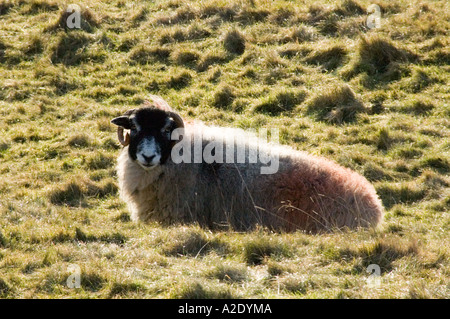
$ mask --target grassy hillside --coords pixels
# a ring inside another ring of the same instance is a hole
[[[450,107],[449,103],[450,63],[450,6],[448,1],[365,0],[321,1],[218,0],[192,1],[139,1],[77,2],[81,7],[81,29],[67,29],[66,3],[46,0],[2,0],[0,6],[0,298],[8,298],[336,298],[450,298]],[[329,158],[364,175],[376,188],[386,209],[385,222],[378,230],[319,235],[272,233],[262,229],[247,233],[207,231],[194,225],[165,227],[132,223],[126,206],[119,200],[114,164],[120,149],[111,118],[142,103],[148,93],[161,95],[186,118],[202,120],[209,124],[243,128],[278,127],[281,143]],[[378,3],[382,14],[380,27],[371,29],[365,24],[369,4]],[[377,264],[381,270],[380,285],[371,285],[368,265]],[[81,288],[68,288],[67,279],[79,271]]]

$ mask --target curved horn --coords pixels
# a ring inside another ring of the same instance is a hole
[[[130,137],[129,133],[126,133],[124,138],[124,128],[120,125],[122,124],[115,123],[114,124],[118,125],[117,132],[119,142],[124,146],[124,147],[129,145],[130,141]],[[132,114],[136,109],[130,109],[123,114],[123,116],[128,116]]]
[[[173,119],[177,126],[177,128],[184,128],[184,123],[180,115],[174,112],[169,111],[168,113]]]
[[[124,131],[123,127],[118,126],[117,133],[119,141],[124,147],[129,145],[130,141],[130,138],[129,133],[126,133],[125,137],[124,139],[123,131]]]

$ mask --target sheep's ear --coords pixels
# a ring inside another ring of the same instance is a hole
[[[131,125],[130,120],[128,116],[121,116],[117,117],[112,120],[111,119],[111,123],[124,128],[126,129],[130,129],[131,127]]]

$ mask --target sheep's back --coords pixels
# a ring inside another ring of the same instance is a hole
[[[283,229],[291,230],[300,229],[314,232],[339,228],[374,227],[382,220],[383,208],[374,188],[364,177],[356,172],[341,166],[329,160],[297,151],[290,155],[280,158],[280,171],[269,178],[271,180],[270,184],[262,182],[256,187],[261,187],[260,193],[269,195],[272,207],[272,212],[276,212],[275,219],[272,223]]]

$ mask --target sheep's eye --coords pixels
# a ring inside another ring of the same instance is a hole
[[[171,130],[170,127],[167,127],[163,129],[163,133],[168,134],[170,134]]]

